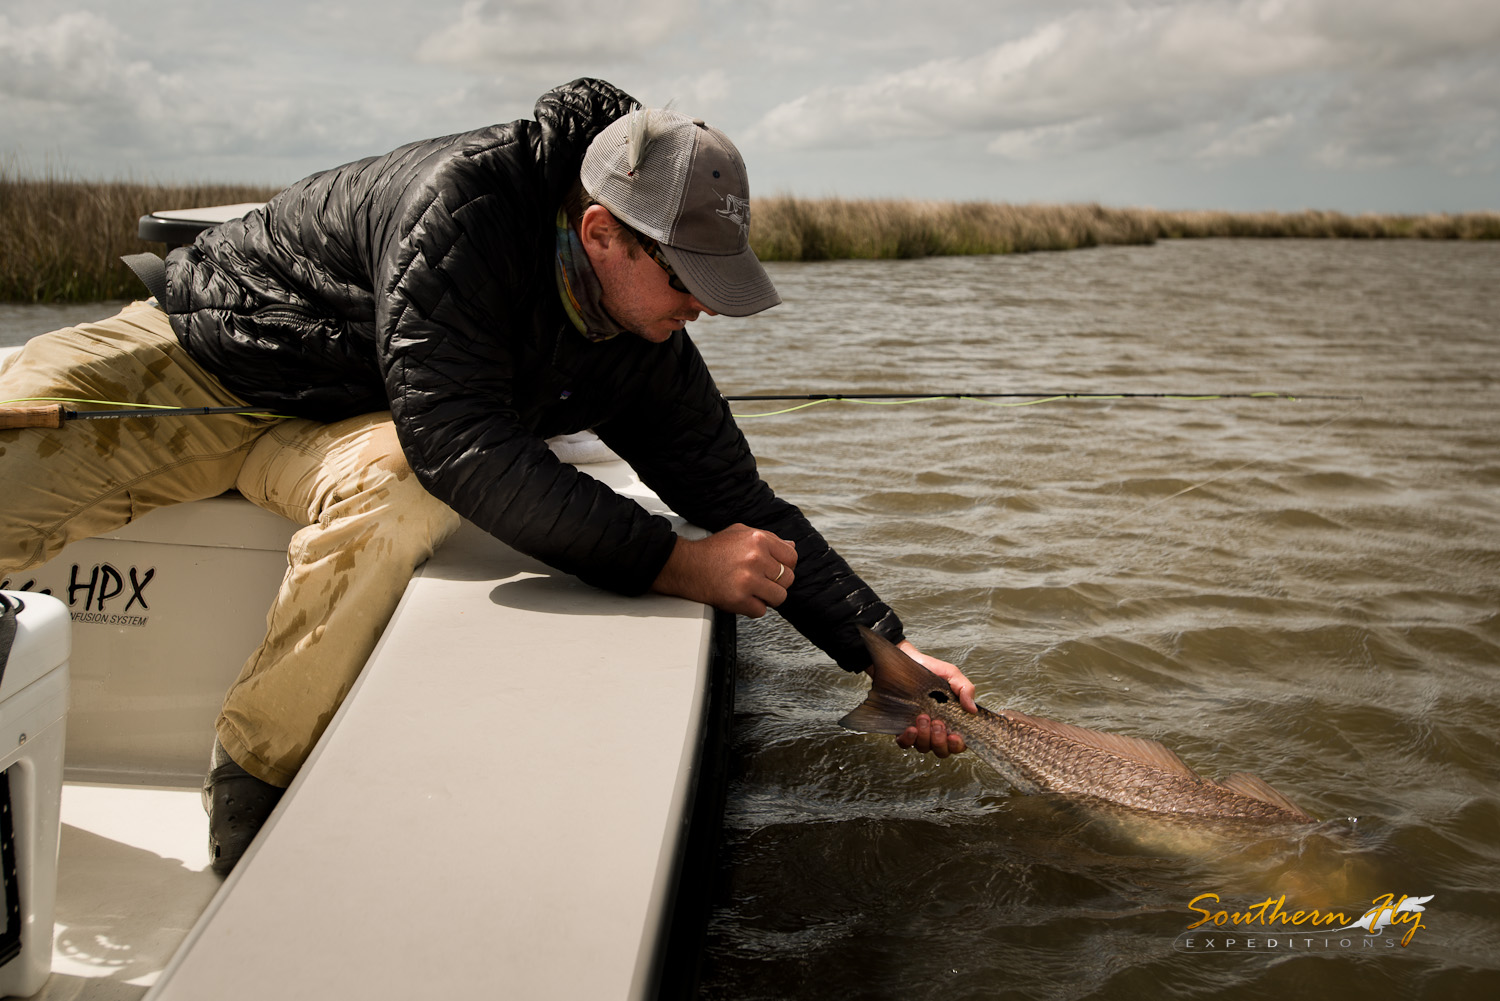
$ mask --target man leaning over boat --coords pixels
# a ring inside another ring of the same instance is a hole
[[[509,545],[592,584],[621,593],[667,592],[754,617],[773,607],[847,671],[869,666],[857,627],[868,625],[950,680],[969,707],[973,688],[955,666],[916,652],[898,619],[795,508],[766,485],[685,326],[703,314],[752,315],[781,301],[748,243],[749,188],[742,157],[722,132],[672,111],[640,111],[629,96],[604,81],[581,79],[543,94],[531,119],[417,143],[305,178],[247,217],[217,226],[167,256],[162,294],[107,319],[35,337],[0,370],[0,398],[71,397],[173,406],[262,408],[289,419],[230,413],[175,421],[77,421],[62,429],[0,431],[7,502],[0,513],[0,572],[16,572],[49,560],[70,542],[109,531],[154,508],[233,490],[300,524],[263,640],[224,699],[205,790],[214,870],[231,870],[313,747],[365,663],[414,570],[466,517]],[[544,439],[592,428],[674,511],[713,534],[696,542],[552,454]],[[946,756],[964,745],[935,722],[897,738],[901,745]]]

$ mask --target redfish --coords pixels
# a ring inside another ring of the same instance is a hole
[[[968,747],[1022,793],[1053,792],[1184,819],[1197,818],[1238,823],[1311,824],[1318,822],[1261,779],[1242,772],[1217,781],[1200,776],[1175,753],[1157,741],[1102,732],[1009,710],[993,712],[980,706],[977,716],[964,711],[946,681],[930,672],[884,638],[862,627],[861,632],[873,659],[871,692],[863,703],[840,721],[842,726],[859,732],[901,734],[920,713],[943,721],[950,732],[961,733]]]

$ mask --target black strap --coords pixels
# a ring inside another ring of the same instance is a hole
[[[14,820],[10,787],[10,768],[0,773],[0,880],[3,884],[3,897],[0,901],[5,910],[4,930],[0,934],[0,966],[4,966],[21,954],[22,921],[19,891],[19,881],[14,834]]]
[[[0,884],[4,885],[0,897],[0,906],[4,906],[4,921],[0,936],[0,966],[4,966],[20,954],[22,926],[18,886],[19,882],[14,841],[14,822],[12,813],[10,789],[10,769],[0,772]],[[0,593],[0,679],[1,681],[16,634],[18,613],[25,608],[21,599]]]
[[[124,256],[120,258],[137,276],[156,299],[158,304],[165,308],[167,284],[164,260],[156,254],[148,252]]]
[[[0,683],[3,683],[3,677],[17,629],[16,622],[19,613],[25,606],[19,598],[13,598],[8,595],[0,594]]]
[[[0,932],[0,967],[21,954],[21,877],[15,869],[15,822],[10,814],[10,770],[0,771],[0,884],[6,885],[0,893],[0,906],[5,906],[5,925]],[[10,646],[15,640],[15,620],[25,606],[19,598],[0,593],[0,678],[5,677],[5,664],[10,656]]]

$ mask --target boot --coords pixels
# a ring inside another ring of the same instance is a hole
[[[216,738],[210,768],[202,790],[203,805],[209,816],[209,851],[212,870],[221,877],[227,876],[252,842],[285,790],[255,778],[234,762]]]

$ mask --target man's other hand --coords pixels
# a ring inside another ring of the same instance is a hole
[[[695,541],[678,536],[673,552],[651,587],[653,591],[685,597],[706,603],[722,610],[755,618],[763,616],[769,608],[782,604],[793,581],[797,557],[795,546],[770,532],[735,524],[703,539]]]

